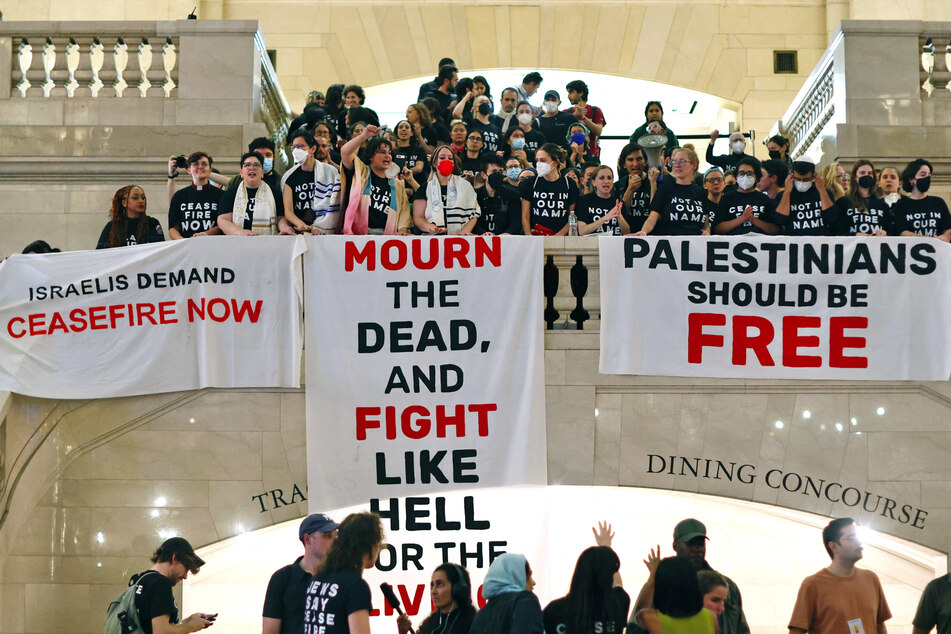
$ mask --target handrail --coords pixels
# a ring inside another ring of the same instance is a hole
[[[292,118],[292,112],[280,86],[276,72],[269,57],[262,32],[258,30],[255,34],[254,39],[261,63],[261,75],[260,116],[277,148],[278,168],[285,168],[290,162],[285,149],[285,141]]]

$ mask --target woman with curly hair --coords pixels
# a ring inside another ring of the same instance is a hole
[[[141,187],[134,185],[129,185],[119,189],[113,197],[110,214],[111,219],[104,227],[97,244],[97,249],[125,246],[155,242],[162,242],[165,238],[160,224],[157,219],[146,215],[146,194]]]
[[[362,577],[363,570],[371,568],[375,563],[383,544],[383,528],[379,516],[374,513],[355,513],[346,517],[338,528],[337,538],[308,587],[305,605],[304,621],[306,630],[316,631],[323,626],[333,626],[327,629],[338,634],[370,634],[369,612],[372,608],[370,587]]]

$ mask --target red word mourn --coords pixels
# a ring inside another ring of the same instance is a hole
[[[776,339],[776,328],[770,320],[764,317],[752,315],[734,315],[730,328],[733,366],[744,366],[748,364],[748,353],[753,352],[762,368],[776,365],[768,346]],[[802,354],[801,350],[820,347],[820,338],[813,334],[802,334],[802,330],[815,330],[823,327],[823,318],[816,316],[784,316],[781,322],[781,366],[794,368],[823,367],[823,358],[819,354]],[[846,356],[845,351],[849,349],[866,349],[866,337],[845,335],[845,330],[867,330],[869,320],[865,317],[842,316],[829,318],[826,327],[828,331],[828,368],[868,368],[868,359],[864,356]],[[691,313],[688,318],[688,363],[700,365],[704,348],[725,348],[725,336],[716,329],[727,326],[727,316],[720,313]]]
[[[501,239],[498,235],[486,238],[445,237],[435,240],[426,238],[406,240],[401,238],[381,241],[368,240],[361,247],[357,242],[349,241],[345,244],[345,271],[353,271],[359,264],[368,271],[375,271],[378,265],[388,271],[399,270],[408,267],[424,270],[434,269],[441,264],[445,268],[480,268],[489,265],[495,267],[501,267]]]

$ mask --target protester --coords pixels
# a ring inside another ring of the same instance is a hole
[[[693,183],[693,178],[698,166],[698,159],[692,149],[676,148],[672,154],[672,171],[665,180],[673,178],[675,182],[667,182],[659,187],[650,204],[651,211],[638,235],[709,235],[708,222],[713,208],[703,189]],[[661,172],[656,168],[651,168],[648,175],[652,181],[656,181]]]
[[[622,213],[625,217],[632,232],[640,231],[650,211],[649,207],[650,201],[656,189],[656,180],[652,182],[646,177],[647,163],[647,157],[643,149],[635,143],[629,143],[622,148],[618,158],[618,176],[614,189],[614,195],[621,199],[624,206]]]
[[[560,111],[561,100],[558,92],[554,90],[549,90],[545,93],[540,116],[536,119],[539,131],[544,135],[545,139],[558,144],[568,151],[568,127],[577,121],[573,109]]]
[[[785,234],[795,236],[830,236],[839,210],[834,206],[832,194],[826,187],[826,182],[822,176],[816,173],[815,164],[808,159],[800,159],[793,162],[792,172],[786,178],[783,194],[777,205],[777,214],[785,217]]]
[[[762,175],[757,186],[758,189],[769,197],[774,204],[778,203],[784,190],[783,186],[790,171],[783,160],[771,159],[761,163]]]
[[[357,235],[384,235],[407,234],[412,222],[412,215],[403,180],[397,178],[399,170],[389,171],[392,160],[392,145],[380,136],[380,128],[371,124],[357,137],[351,140],[341,148],[341,162],[344,180],[341,184],[342,197],[341,208],[345,210],[343,233]],[[358,155],[358,148],[365,144],[362,160]]]
[[[730,136],[729,140],[731,153],[727,154],[714,156],[713,151],[715,142],[719,135],[719,131],[715,129],[710,133],[710,141],[707,147],[705,158],[707,162],[724,170],[732,169],[734,171],[740,160],[751,156],[745,153],[747,145],[745,135],[741,132],[733,132]]]
[[[768,153],[769,159],[782,161],[786,166],[787,172],[791,167],[792,161],[789,155],[790,141],[786,138],[778,134],[769,138],[766,145]]]
[[[279,188],[280,182],[273,185],[264,182],[263,158],[258,152],[248,152],[241,156],[241,182],[235,187],[228,189],[222,197],[219,203],[217,223],[220,229],[228,235],[242,235],[247,236],[273,233],[276,226],[278,217],[283,215],[283,197]]]
[[[194,152],[187,158],[188,172],[192,179],[192,184],[174,193],[171,199],[168,212],[169,238],[180,239],[198,236],[215,235],[222,233],[216,224],[218,206],[223,190],[210,184],[209,179],[211,172],[212,159],[205,152]],[[170,158],[169,165],[170,169],[169,180],[173,178],[171,171],[174,167]]]
[[[902,198],[901,189],[902,184],[900,172],[895,167],[885,167],[879,173],[877,181],[878,188],[882,191],[882,201],[891,209]]]
[[[505,234],[522,235],[521,219],[521,201],[518,190],[518,173],[520,169],[517,161],[511,160],[510,174],[506,175],[502,159],[497,156],[489,156],[484,159],[481,174],[482,185],[475,189],[479,207],[481,211],[473,232],[479,235],[488,234]]]
[[[578,235],[623,235],[631,232],[630,226],[622,213],[623,203],[614,193],[614,177],[612,168],[608,166],[599,166],[594,169],[592,179],[593,191],[581,196],[576,206],[576,212],[578,220]]]
[[[756,183],[762,178],[760,162],[755,157],[747,156],[738,162],[736,167],[737,175],[737,188],[723,195],[715,209],[711,223],[712,233],[728,235],[760,234],[773,235],[779,233],[780,227],[772,221],[774,217],[774,205],[766,194],[755,190]]]
[[[603,113],[599,107],[588,105],[589,89],[586,83],[581,80],[573,80],[566,85],[567,97],[572,106],[566,112],[574,116],[578,122],[582,124],[589,134],[588,145],[588,153],[595,157],[600,156],[599,138],[606,123]]]
[[[470,577],[468,571],[462,566],[452,563],[443,563],[435,569],[431,577],[430,592],[434,611],[417,627],[416,634],[468,634],[477,611],[473,604]],[[407,634],[411,628],[411,621],[407,615],[401,613],[397,619],[398,634]]]
[[[931,163],[924,159],[917,159],[910,162],[901,173],[902,186],[909,194],[894,205],[895,232],[902,236],[923,236],[936,238],[945,242],[951,241],[951,215],[946,202],[940,197],[927,195],[931,185],[932,167]]]
[[[535,585],[531,568],[524,555],[508,553],[499,556],[491,563],[484,579],[482,594],[488,603],[477,613],[468,634],[540,634],[544,632],[543,615],[538,599],[532,592]]]
[[[524,235],[566,235],[569,229],[568,224],[569,213],[573,211],[579,197],[578,186],[562,173],[566,168],[566,151],[553,143],[546,143],[536,153],[536,168],[537,176],[533,179],[526,179],[519,187],[522,203],[522,223]]]
[[[883,237],[894,231],[892,215],[887,205],[875,195],[875,168],[871,161],[862,159],[856,162],[851,170],[848,194],[839,198],[836,202],[838,209],[838,217],[834,227],[834,234],[842,236],[876,236]]]
[[[471,184],[464,178],[460,176],[460,161],[448,146],[439,146],[431,158],[431,173],[428,181],[416,191],[413,203],[413,221],[419,230],[428,234],[471,235],[480,213],[475,192]]]
[[[109,220],[101,232],[96,248],[100,249],[165,241],[161,225],[157,219],[146,214],[147,201],[145,192],[140,186],[128,185],[117,190],[112,200]]]
[[[650,133],[647,128],[652,121],[662,121],[664,113],[661,103],[658,101],[648,101],[645,110],[645,123],[638,127],[631,136],[629,141],[635,143],[643,136]],[[675,133],[664,125],[668,139],[667,148],[679,147],[680,144]]]
[[[284,174],[281,183],[284,213],[278,220],[279,233],[288,234],[310,232],[315,235],[339,233],[340,225],[339,200],[340,186],[340,173],[334,166],[316,160],[317,142],[306,130],[292,136],[291,149],[296,164]]]

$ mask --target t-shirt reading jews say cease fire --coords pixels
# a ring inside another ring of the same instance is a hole
[[[671,180],[659,187],[651,204],[651,210],[659,213],[660,217],[652,232],[653,235],[700,235],[704,229],[707,216],[712,212],[712,203],[707,199],[705,191],[699,186],[694,184],[682,185],[673,181],[672,177],[667,177]]]
[[[528,201],[530,205],[529,226],[533,231],[536,225],[540,225],[557,234],[568,222],[569,208],[579,199],[579,192],[576,184],[565,176],[561,176],[552,182],[541,177],[529,178],[520,183],[519,190],[521,198]]]
[[[216,226],[216,221],[218,214],[218,205],[223,193],[221,189],[209,184],[202,186],[191,185],[175,192],[171,200],[168,213],[169,229],[176,229],[185,239],[197,233],[205,232]]]
[[[327,573],[317,572],[307,590],[304,619],[304,634],[349,634],[350,630],[348,620],[349,615],[359,611],[372,609],[370,588],[357,569],[346,569]]]

